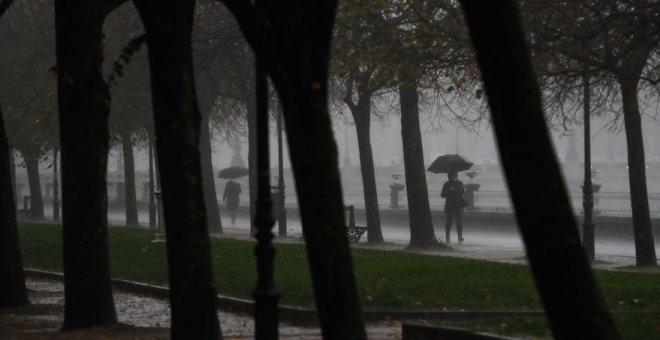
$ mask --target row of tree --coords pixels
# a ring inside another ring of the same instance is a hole
[[[333,33],[333,44],[330,74],[331,101],[348,106],[356,127],[367,220],[369,243],[383,242],[370,137],[370,125],[375,99],[395,92],[399,98],[412,247],[427,247],[436,245],[429,206],[419,125],[419,112],[429,108],[424,97],[442,97],[446,102],[461,103],[459,111],[448,107],[429,114],[461,119],[464,124],[474,123],[484,118],[482,90],[464,22],[458,3],[441,0],[398,3],[352,0],[341,3]],[[655,264],[655,256],[647,198],[640,113],[637,98],[639,81],[653,85],[657,68],[655,64],[658,35],[653,18],[643,14],[658,10],[652,2],[630,3],[612,0],[574,2],[571,6],[527,0],[521,6],[528,26],[535,66],[542,78],[548,116],[563,124],[577,121],[578,106],[571,104],[581,100],[580,86],[586,79],[593,92],[594,114],[615,111],[614,118],[624,117],[629,149],[630,180],[637,258],[640,265]],[[254,72],[251,53],[239,33],[238,24],[220,3],[206,1],[197,5],[193,33],[196,79],[202,116],[200,147],[208,222],[214,231],[222,232],[213,177],[210,125],[221,128],[225,135],[247,130],[250,137],[250,168],[255,168],[254,118],[255,110],[251,76]],[[115,100],[111,116],[112,135],[122,145],[127,189],[135,188],[131,144],[146,146],[152,138],[150,111],[147,102],[149,87],[144,70],[145,56],[139,49],[145,41],[140,22],[132,9],[124,5],[106,23],[105,32],[123,32],[119,35],[107,34],[106,44],[117,61],[109,71]],[[50,113],[54,100],[47,90],[30,86],[33,90],[11,97],[20,99],[30,93],[41,100],[25,99],[30,105],[14,105],[8,110],[12,144],[23,154],[31,182],[33,218],[43,217],[37,170],[39,156],[54,137],[43,130],[53,126],[54,112]],[[12,24],[17,48],[13,65],[24,63],[24,55],[39,59],[40,54],[28,51],[34,39],[49,44],[48,35],[32,33],[30,24],[20,21]],[[137,224],[135,191],[126,190],[127,224]],[[48,16],[48,5],[36,3],[19,8],[32,16]],[[255,201],[256,175],[250,174],[250,200]],[[32,78],[18,77],[6,84],[18,84]],[[611,96],[617,83],[621,84],[621,96]],[[54,93],[52,86],[42,79],[37,83]],[[47,20],[31,20],[47,26]],[[43,26],[39,32],[49,32]],[[615,100],[621,97],[623,106]],[[40,76],[45,78],[42,65]]]
[[[407,187],[411,234],[410,247],[422,247],[434,244],[429,209],[419,125],[420,98],[426,94],[460,106],[458,112],[462,123],[468,125],[487,117],[479,109],[483,92],[459,3],[450,1],[368,2],[353,0],[341,2],[334,39],[335,56],[332,77],[353,117],[357,132],[370,242],[382,242],[373,161],[369,133],[373,105],[378,94],[399,93],[404,161]],[[660,33],[654,13],[660,12],[660,6],[653,1],[587,0],[567,2],[521,1],[521,9],[531,44],[532,58],[536,71],[540,76],[549,124],[563,126],[579,123],[583,107],[588,115],[610,115],[613,122],[622,118],[626,132],[633,225],[638,266],[656,265],[656,258],[648,205],[643,138],[638,94],[640,90],[657,92]],[[455,111],[449,106],[435,113],[451,119]]]
[[[474,0],[463,0],[462,5],[481,70],[504,167],[531,266],[555,336],[559,338],[618,338],[616,331],[579,242],[577,228],[551,145],[518,9],[514,1],[485,3]],[[226,0],[222,2],[232,12],[246,40],[263,60],[283,109],[302,222],[316,302],[323,334],[327,338],[366,338],[347,238],[336,150],[328,107],[331,45],[337,2],[280,2],[257,6],[244,1]],[[108,15],[124,2],[120,0],[96,0],[84,4],[71,0],[55,0],[56,65],[64,208],[65,330],[117,323],[111,292],[107,236],[106,173],[109,145],[110,87],[103,73],[103,26]],[[134,0],[145,32],[151,83],[151,94],[159,165],[165,211],[173,338],[220,338],[221,334],[216,314],[199,141],[204,120],[200,108],[193,70],[193,29],[194,1],[164,2],[152,0]],[[379,29],[384,41],[397,41],[404,46],[396,52],[403,59],[383,68],[391,73],[401,104],[402,126],[406,126],[404,160],[410,197],[421,195],[410,202],[411,246],[431,246],[436,243],[430,218],[419,129],[420,85],[430,70],[443,70],[420,62],[419,55],[429,49],[440,62],[445,51],[452,56],[455,46],[447,45],[442,33],[461,17],[456,2],[389,3],[373,15],[376,24],[392,24],[393,29]],[[356,77],[374,65],[358,65],[356,74],[349,74],[349,86],[359,90],[344,96],[346,103],[369,93]],[[425,20],[412,21],[401,12],[420,18],[446,18],[436,25],[444,30],[419,29],[422,39],[415,37],[417,27],[424,27]],[[0,261],[10,260],[15,272],[0,275],[20,282],[20,255],[4,256]],[[2,235],[16,235],[15,218],[12,224],[3,224]],[[1,192],[11,218],[14,197]],[[19,250],[16,237],[1,238],[11,249]],[[356,33],[369,24],[354,23]],[[8,169],[8,158],[2,158],[3,169]]]

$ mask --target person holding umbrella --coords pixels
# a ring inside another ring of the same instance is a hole
[[[445,199],[445,210],[446,222],[445,226],[446,238],[446,242],[450,243],[450,233],[452,224],[454,219],[456,220],[456,227],[458,235],[458,243],[465,241],[462,236],[463,218],[464,207],[468,205],[463,196],[465,190],[462,182],[458,178],[457,172],[466,170],[472,167],[473,163],[469,161],[464,157],[457,154],[442,155],[435,159],[431,165],[427,170],[434,173],[448,173],[448,181],[444,183],[441,193],[441,197]]]
[[[234,181],[234,179],[247,175],[249,172],[247,168],[237,166],[223,169],[220,171],[218,177],[230,180],[226,183],[223,195],[223,202],[226,202],[226,207],[230,214],[232,226],[234,225],[237,211],[239,206],[239,196],[242,191],[240,183]]]
[[[448,174],[448,181],[444,183],[441,193],[441,197],[445,199],[445,210],[446,222],[445,227],[446,239],[446,243],[450,243],[450,234],[453,221],[455,217],[458,237],[458,242],[462,243],[464,240],[462,236],[463,218],[463,214],[465,205],[465,201],[463,195],[465,191],[462,182],[458,178],[457,171],[451,170]]]
[[[236,213],[239,206],[239,197],[242,190],[240,184],[232,179],[230,179],[226,184],[223,195],[223,202],[226,202],[226,207],[230,214],[232,226],[235,224]]]

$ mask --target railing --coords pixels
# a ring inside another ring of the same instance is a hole
[[[598,192],[594,194],[594,210],[596,214],[607,215],[626,216],[630,216],[632,212],[630,200],[630,193],[622,192]],[[502,191],[475,191],[475,209],[479,210],[500,211],[513,211],[512,203],[508,192]],[[364,208],[364,199],[361,191],[353,190],[348,190],[344,192],[345,204],[351,204],[358,208]],[[660,193],[648,193],[649,208],[651,215],[655,215],[660,216]],[[582,192],[574,192],[570,194],[571,204],[576,214],[581,214],[583,210],[582,203]],[[429,199],[432,209],[441,209],[444,205],[444,199],[440,198],[440,191],[429,191]],[[389,192],[379,192],[378,200],[380,208],[389,208]],[[399,195],[401,209],[406,209],[407,201],[407,196],[404,189]]]
[[[624,192],[596,192],[594,196],[594,210],[596,214],[619,216],[630,216],[632,212],[630,200],[630,193]],[[511,199],[507,191],[475,191],[475,210],[513,212]],[[344,190],[344,205],[353,205],[357,209],[364,209],[364,199],[362,190]],[[660,216],[660,193],[648,193],[648,199],[651,216]],[[440,191],[432,189],[429,193],[429,200],[432,210],[441,210],[444,205],[444,200],[440,196]],[[378,190],[378,205],[383,209],[391,209],[389,188]],[[572,206],[576,214],[582,214],[582,192],[571,192],[570,197]],[[399,209],[403,210],[407,209],[407,194],[404,190],[399,193]],[[297,200],[295,191],[287,191],[287,197],[286,202],[287,206],[296,205]],[[248,195],[242,195],[241,205],[249,205]]]

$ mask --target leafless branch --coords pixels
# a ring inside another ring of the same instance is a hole
[[[0,0],[0,17],[2,17],[5,13],[7,10],[15,0]]]

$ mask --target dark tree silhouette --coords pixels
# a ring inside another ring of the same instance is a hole
[[[356,127],[359,154],[360,158],[360,167],[363,185],[364,196],[367,226],[367,237],[369,243],[383,243],[383,238],[380,220],[380,212],[378,204],[377,190],[373,157],[370,134],[371,118],[371,100],[373,92],[369,85],[370,81],[366,75],[359,75],[356,80],[358,97],[356,102],[353,101],[353,77],[349,77],[348,84],[344,101],[351,111]]]
[[[0,108],[0,308],[18,307],[28,304],[27,292],[25,285],[25,277],[23,269],[16,219],[16,203],[14,193],[14,186],[12,178],[13,164],[10,160],[10,148],[7,137],[1,107]],[[14,0],[2,0],[0,4],[0,18],[1,18]]]
[[[55,0],[55,7],[58,101],[61,144],[63,201],[63,245],[65,284],[65,310],[63,330],[113,325],[118,323],[111,289],[108,247],[107,216],[107,192],[106,181],[109,144],[109,89],[101,73],[103,57],[103,26],[106,16],[123,1],[121,0],[99,0],[82,3],[74,0]]]
[[[212,161],[212,150],[211,133],[209,125],[211,112],[214,106],[215,100],[217,96],[217,79],[209,74],[210,70],[202,70],[201,75],[198,70],[196,78],[197,83],[200,113],[201,115],[199,148],[203,179],[204,195],[208,227],[211,232],[219,233],[223,232],[222,222],[220,216],[219,202],[218,202],[215,184],[215,176]]]
[[[138,214],[136,194],[135,169],[133,142],[130,133],[123,133],[120,137],[121,139],[122,153],[124,164],[125,200],[126,218],[126,226],[137,226],[139,222],[138,218]]]
[[[7,10],[15,0],[4,0],[0,1],[0,17],[2,17]]]
[[[426,177],[419,117],[419,95],[418,90],[419,72],[412,64],[400,66],[398,77],[399,85],[399,96],[401,111],[401,125],[406,186],[408,201],[408,211],[411,237],[409,247],[416,248],[432,247],[438,244],[434,232],[431,215]]]
[[[235,15],[243,33],[254,50],[263,51],[268,74],[278,92],[283,108],[288,142],[300,205],[300,211],[313,286],[323,337],[330,339],[366,339],[345,225],[344,207],[338,165],[336,144],[333,138],[331,119],[328,112],[327,87],[329,54],[332,30],[337,2],[332,0],[309,2],[300,1],[269,3],[263,8],[257,10],[248,2],[237,0],[222,0]]]
[[[207,223],[211,231],[217,233],[222,233],[223,229],[215,184],[215,175],[213,170],[211,137],[209,125],[209,115],[210,107],[202,107],[202,111],[200,127],[200,156],[204,186],[204,192],[205,204],[207,212]]]
[[[198,106],[194,81],[191,38],[195,1],[162,2],[155,0],[134,0],[143,22],[146,33],[151,74],[152,94],[159,169],[162,186],[164,212],[166,231],[171,313],[171,338],[176,339],[217,339],[222,337],[217,317],[216,300],[206,216],[199,145],[201,115]]]
[[[9,157],[9,146],[5,132],[4,121],[2,117],[2,113],[0,108],[0,308],[16,307],[26,305],[28,301],[25,283],[25,278],[22,264],[16,218],[16,209],[12,184]]]
[[[124,185],[124,196],[118,199],[123,200],[127,226],[136,226],[139,222],[136,189],[134,146],[140,137],[140,126],[151,122],[148,105],[146,73],[142,70],[146,67],[146,58],[142,52],[139,58],[135,58],[144,44],[144,36],[137,12],[130,4],[126,3],[109,15],[104,26],[106,51],[112,62],[112,71],[108,78],[112,99],[110,117],[110,124],[111,144],[120,144],[123,161]]]
[[[654,237],[652,232],[646,178],[646,167],[643,138],[641,113],[639,107],[638,90],[640,78],[653,47],[648,45],[636,48],[632,51],[630,56],[613,71],[621,90],[628,155],[628,172],[630,191],[637,266],[653,266],[657,265]]]
[[[461,0],[463,6],[485,85],[500,153],[519,225],[533,274],[554,335],[557,339],[616,339],[620,338],[580,243],[576,222],[554,153],[544,120],[539,89],[534,75],[518,9],[515,1],[486,2],[473,0]]]
[[[23,158],[28,176],[28,180],[30,193],[30,209],[28,215],[31,219],[40,220],[44,220],[44,207],[39,170],[39,162],[41,155],[42,144],[28,143],[14,143],[14,148],[20,152]]]
[[[584,73],[590,73],[595,86],[609,91],[615,89],[617,82],[621,93],[621,103],[617,103],[622,109],[628,153],[628,174],[631,197],[632,217],[637,266],[657,265],[648,200],[642,122],[639,106],[638,91],[646,69],[658,68],[648,66],[657,50],[660,37],[658,33],[658,23],[645,14],[658,12],[659,5],[654,1],[633,1],[599,0],[594,1],[577,1],[567,5],[559,5],[553,2],[539,1],[526,1],[526,9],[530,14],[530,25],[537,49],[537,59],[551,76],[567,79],[581,79]],[[564,96],[571,85],[566,80],[555,86],[556,97]]]
[[[44,219],[43,200],[39,175],[39,162],[48,146],[56,137],[55,102],[55,80],[47,70],[54,63],[52,4],[41,1],[19,1],[13,5],[12,11],[4,17],[1,32],[5,48],[2,61],[3,75],[3,93],[5,101],[4,119],[8,130],[6,132],[12,147],[21,153],[28,176],[31,203],[28,217],[38,220]]]
[[[367,238],[369,243],[383,243],[374,161],[370,133],[373,95],[387,85],[392,77],[387,72],[388,67],[384,66],[380,58],[384,57],[382,32],[381,27],[374,27],[377,22],[374,18],[380,15],[381,4],[358,0],[341,2],[333,39],[333,61],[332,68],[333,76],[340,79],[337,83],[345,83],[344,94],[342,100],[349,108],[355,124],[359,155],[367,225]]]

